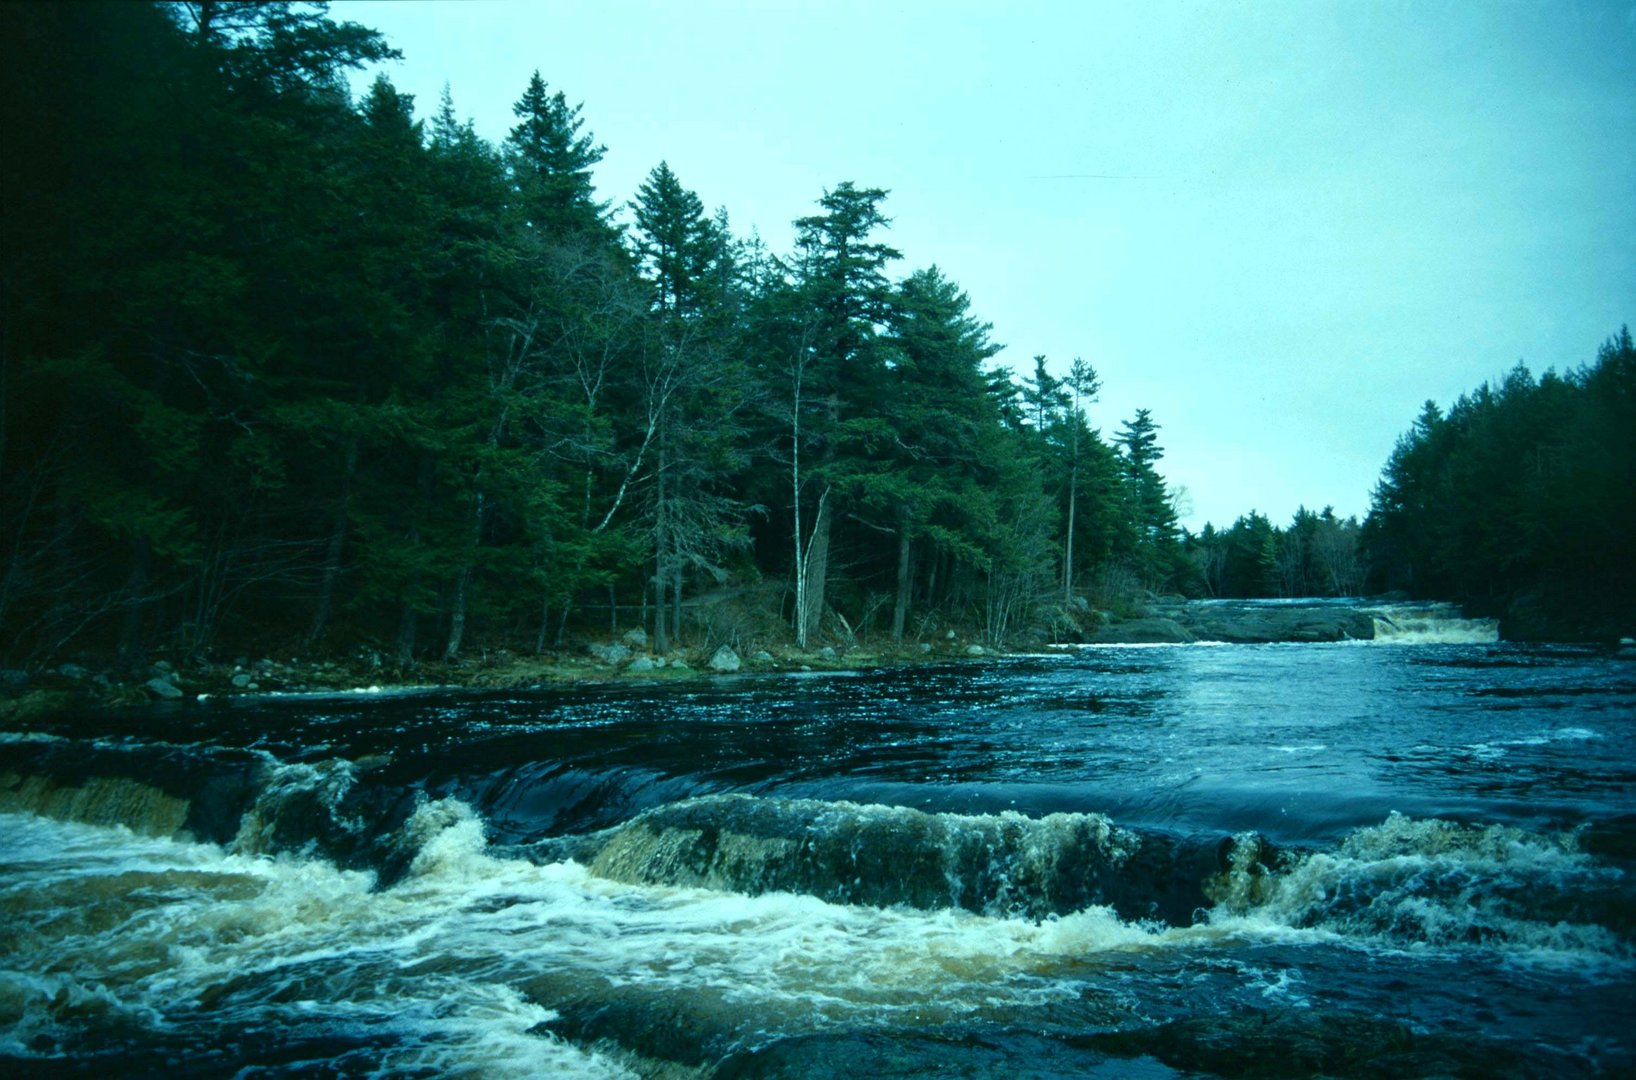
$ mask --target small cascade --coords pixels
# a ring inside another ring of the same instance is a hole
[[[1211,918],[1218,924],[1322,930],[1359,943],[1383,943],[1396,947],[1487,948],[1555,955],[1575,963],[1632,961],[1636,921],[1628,909],[1628,890],[1621,870],[1582,851],[1576,833],[1536,834],[1505,826],[1470,826],[1437,819],[1413,819],[1393,812],[1382,825],[1358,829],[1332,851],[1280,851],[1252,833],[1233,838],[1226,869],[1206,884],[1205,891],[1216,905]]]
[[[1383,644],[1406,645],[1433,644],[1491,644],[1499,641],[1499,625],[1497,619],[1467,618],[1457,605],[1446,603],[1421,603],[1417,604],[1396,604],[1367,609],[1366,613],[1373,618],[1375,628],[1374,641]]]
[[[164,837],[182,834],[189,814],[189,800],[171,795],[157,787],[127,777],[87,776],[75,781],[51,777],[0,772],[0,812],[24,812],[58,820],[105,826],[122,826],[142,835]]]
[[[322,857],[342,867],[375,869],[386,884],[402,876],[415,854],[400,828],[424,797],[409,788],[357,784],[359,766],[343,758],[289,764],[259,751],[226,751],[130,741],[105,745],[64,742],[13,743],[0,764],[0,810],[98,826],[124,828],[143,836],[212,843],[240,855],[298,854]]]
[[[1186,925],[1204,900],[1199,884],[1216,865],[1214,848],[1186,846],[1172,837],[1120,828],[1101,815],[1057,813],[1036,819],[1013,813],[994,815],[930,814],[908,808],[808,800],[778,800],[736,795],[704,797],[646,812],[625,825],[594,836],[544,847],[555,857],[574,857],[600,876],[627,883],[701,887],[754,895],[775,892],[805,893],[833,903],[964,910],[994,917],[1041,919],[1100,906],[1112,907],[1122,918]]]

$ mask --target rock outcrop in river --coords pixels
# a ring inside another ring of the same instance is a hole
[[[1201,641],[1246,644],[1289,642],[1308,643],[1375,639],[1384,630],[1387,634],[1401,629],[1390,606],[1363,601],[1355,602],[1326,600],[1298,601],[1178,601],[1154,603],[1139,617],[1108,623],[1087,639],[1093,644],[1177,644]],[[1459,621],[1459,612],[1444,604],[1446,621]],[[1410,613],[1423,621],[1423,604]]]

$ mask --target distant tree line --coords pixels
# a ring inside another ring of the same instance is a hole
[[[718,633],[692,618],[698,596],[724,588],[756,591],[799,645],[868,633],[904,641],[956,624],[998,644],[1051,624],[1070,632],[1089,606],[1148,591],[1236,597],[1353,594],[1372,587],[1455,599],[1520,620],[1632,606],[1634,366],[1628,332],[1608,343],[1593,368],[1534,379],[1523,369],[1442,411],[1430,405],[1391,455],[1366,524],[1304,509],[1283,529],[1257,513],[1192,536],[1179,527],[1153,415],[1141,409],[1107,438],[1089,420],[1101,380],[1082,359],[1055,376],[1043,355],[1013,373],[959,285],[934,266],[900,273],[882,190],[843,181],[821,194],[787,254],[737,234],[661,161],[623,207],[599,199],[592,174],[603,154],[575,105],[536,74],[519,92],[512,131],[495,146],[458,118],[448,91],[426,122],[385,78],[355,102],[348,72],[398,54],[374,30],[329,19],[322,4],[220,2],[0,4],[0,185],[0,661],[37,665],[74,652],[118,653],[134,668],[154,649],[199,657],[224,648],[372,646],[404,662],[459,658],[480,646],[550,649],[580,635],[643,624],[660,650]]]
[[[1265,516],[1253,511],[1238,518],[1229,529],[1218,530],[1208,523],[1199,534],[1185,536],[1185,550],[1195,566],[1194,582],[1205,596],[1225,598],[1350,597],[1364,593],[1368,567],[1360,542],[1362,530],[1355,518],[1339,519],[1329,506],[1317,514],[1303,508],[1299,509],[1288,527],[1280,529]]]
[[[1284,529],[1252,510],[1223,531],[1207,524],[1199,534],[1183,534],[1183,547],[1194,571],[1182,588],[1204,596],[1247,598],[1392,594],[1459,602],[1472,614],[1500,618],[1504,636],[1521,639],[1582,641],[1617,638],[1636,629],[1636,353],[1627,327],[1601,345],[1594,364],[1572,371],[1534,376],[1521,363],[1496,385],[1485,384],[1444,410],[1431,401],[1391,451],[1364,522],[1301,509]]]
[[[1373,587],[1459,601],[1475,612],[1502,617],[1502,632],[1515,637],[1579,640],[1613,637],[1636,630],[1636,353],[1627,327],[1602,345],[1593,364],[1561,374],[1549,370],[1537,379],[1520,364],[1499,383],[1460,397],[1446,412],[1430,401],[1393,450],[1375,492],[1362,537]]]
[[[870,629],[899,640],[957,621],[999,643],[1110,580],[1156,589],[1195,588],[1197,575],[1161,474],[1157,424],[1145,409],[1106,439],[1087,417],[1100,380],[1081,360],[1058,379],[1041,356],[1020,376],[991,362],[1000,349],[958,285],[933,266],[899,275],[882,190],[843,181],[821,195],[788,254],[738,235],[661,161],[624,208],[599,200],[592,174],[603,153],[575,105],[536,74],[515,101],[516,126],[495,146],[458,118],[448,92],[427,122],[384,77],[354,102],[347,73],[397,53],[372,29],[330,20],[321,4],[0,4],[5,146],[0,360],[0,655],[30,665],[80,650],[117,652],[134,666],[154,648],[200,656],[228,646],[373,644],[403,661],[458,658],[481,642],[546,649],[577,633],[642,622],[663,649],[692,634],[687,601],[724,583],[770,589],[795,641]],[[1314,547],[1309,581],[1329,580]]]

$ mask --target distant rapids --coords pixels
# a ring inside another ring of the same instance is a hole
[[[63,716],[37,730],[0,732],[0,1065],[9,1075],[779,1076],[1615,1076],[1636,1068],[1627,1022],[1636,1000],[1636,663],[1593,650],[1464,641],[1448,635],[1368,649],[1349,644],[1124,648],[827,678],[745,677],[698,684],[312,701],[218,702]]]
[[[1375,642],[1395,644],[1492,644],[1499,642],[1499,626],[1497,618],[1466,618],[1455,605],[1435,603],[1404,604],[1363,609],[1375,620]]]

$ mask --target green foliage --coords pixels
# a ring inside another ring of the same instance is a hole
[[[1446,414],[1431,401],[1396,445],[1376,489],[1363,536],[1377,587],[1458,600],[1488,614],[1506,614],[1523,607],[1543,613],[1522,633],[1595,637],[1629,625],[1636,606],[1636,572],[1629,557],[1636,541],[1636,354],[1627,328],[1603,344],[1593,365],[1561,375],[1549,371],[1537,380],[1520,364],[1496,386],[1484,385],[1457,400]]]
[[[991,363],[1000,350],[959,286],[934,267],[894,280],[884,190],[844,182],[823,193],[786,259],[741,238],[662,162],[634,194],[628,236],[597,197],[593,173],[604,153],[569,100],[535,73],[514,106],[517,123],[499,147],[480,139],[446,90],[428,120],[384,77],[353,102],[346,76],[395,52],[374,30],[330,19],[324,4],[218,2],[0,5],[0,111],[11,152],[1,161],[0,298],[0,623],[7,662],[40,662],[67,649],[118,647],[133,663],[156,644],[205,653],[222,643],[304,633],[311,642],[395,638],[399,659],[458,656],[468,639],[557,643],[568,628],[616,628],[642,610],[672,637],[687,630],[681,601],[736,576],[811,586],[810,629],[865,634],[873,620],[906,637],[947,621],[980,621],[996,645],[1107,566],[1136,567],[1155,586],[1178,580],[1172,516],[1146,412],[1110,445],[1087,418],[1100,381],[1086,363],[1055,376],[1041,356],[1022,383]],[[1614,471],[1556,497],[1566,512],[1619,483]],[[1614,431],[1623,416],[1617,395],[1607,395],[1585,430]],[[1548,513],[1521,523],[1548,532]]]

